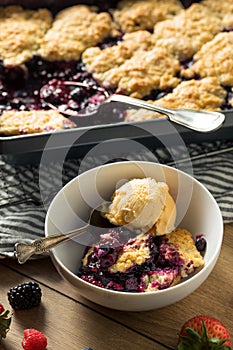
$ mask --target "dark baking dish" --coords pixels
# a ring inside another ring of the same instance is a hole
[[[226,119],[222,127],[214,132],[204,134],[190,130],[181,126],[173,124],[174,128],[170,126],[170,122],[165,119],[160,119],[131,123],[126,123],[119,120],[114,121],[114,116],[112,117],[113,123],[109,122],[107,116],[113,113],[114,109],[121,109],[122,105],[114,103],[100,108],[96,114],[87,118],[84,124],[74,129],[56,132],[52,134],[48,132],[46,133],[22,135],[18,136],[4,136],[0,137],[0,154],[7,156],[21,156],[25,159],[25,155],[35,158],[35,155],[39,155],[45,148],[49,151],[58,152],[62,149],[68,152],[75,152],[76,156],[82,154],[95,145],[103,141],[116,140],[129,139],[135,139],[143,143],[148,146],[153,145],[153,147],[161,144],[161,139],[169,138],[171,142],[176,142],[175,134],[178,132],[185,143],[197,142],[196,143],[214,140],[225,140],[232,139],[233,125],[233,111],[229,110],[223,111],[226,117]],[[46,7],[55,12],[65,7],[81,3],[92,5],[96,2],[89,0],[83,1],[76,1],[72,0],[62,1],[49,0],[40,2],[28,0],[14,1],[9,0],[5,1],[1,1],[0,5],[9,5],[16,4],[31,8]],[[108,1],[98,1],[98,6],[102,9],[107,9],[109,5]],[[187,8],[191,3],[199,1],[187,1],[183,0],[183,3]],[[47,143],[52,135],[53,139],[53,144]],[[112,1],[111,7],[115,5],[118,1]],[[92,120],[97,120],[94,126]],[[99,124],[98,120],[101,120]]]
[[[224,112],[226,117],[225,121],[221,128],[213,132],[203,133],[194,131],[177,124],[172,123],[166,119],[160,119],[145,121],[134,123],[121,123],[97,126],[93,127],[85,127],[52,133],[30,134],[22,136],[0,138],[0,152],[6,161],[20,164],[40,162],[42,156],[44,155],[44,159],[53,160],[58,160],[68,158],[81,158],[87,154],[96,145],[102,144],[105,146],[95,151],[96,156],[99,152],[105,153],[110,153],[114,156],[127,153],[134,150],[128,148],[132,146],[129,140],[135,141],[149,149],[154,149],[166,146],[179,146],[185,144],[195,143],[199,144],[218,140],[223,141],[232,140],[233,130],[233,111]],[[106,113],[102,109],[99,113]]]

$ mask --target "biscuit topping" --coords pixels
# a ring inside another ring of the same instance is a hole
[[[214,13],[206,7],[200,4],[193,4],[190,8],[182,11],[172,19],[163,21],[154,26],[154,39],[157,46],[166,47],[170,53],[177,57],[181,61],[189,59],[207,42],[213,39],[214,36],[221,31],[223,27],[222,20]]]
[[[0,134],[9,135],[15,135],[36,133],[45,132],[50,132],[60,130],[67,129],[75,127],[75,124],[68,119],[63,116],[58,112],[53,110],[43,110],[21,111],[15,111],[5,111],[0,117]]]
[[[188,69],[183,69],[181,72],[182,76],[186,78],[192,78],[197,75],[202,78],[207,77],[214,77],[218,78],[219,83],[226,86],[233,86],[233,62],[232,58],[233,46],[233,32],[224,32],[216,35],[213,40],[203,45],[201,49],[195,54],[194,59],[194,64]]]
[[[19,6],[9,6],[7,7],[0,7],[0,57],[5,65],[19,65],[33,57],[33,55],[37,54],[42,38],[51,25],[52,21],[52,14],[46,9],[41,9],[36,11],[26,10]]]
[[[124,32],[131,32],[141,30],[152,30],[155,24],[160,21],[171,18],[180,11],[183,7],[179,0],[147,0],[141,1],[127,0],[123,0],[118,3],[118,7],[113,13],[113,17],[116,22]]]
[[[63,10],[58,13],[53,23],[52,28],[48,31],[43,39],[39,53],[44,58],[50,61],[61,60],[78,60],[82,52],[87,48],[95,45],[101,42],[105,38],[112,35],[115,27],[109,14],[105,12],[97,14],[93,8],[81,5],[77,5]]]
[[[173,91],[162,98],[155,101],[148,101],[160,106],[171,108],[187,108],[197,110],[208,110],[212,111],[219,110],[223,104],[227,93],[225,89],[221,86],[218,79],[214,77],[210,77],[200,80],[192,80],[181,82]],[[134,110],[136,109],[126,110],[125,116],[125,120],[130,122],[134,121],[143,120],[147,120],[167,117],[163,115],[155,112],[142,109]]]
[[[139,98],[146,96],[154,89],[165,89],[172,88],[178,85],[179,80],[176,76],[180,68],[179,61],[164,48],[156,47],[154,45],[152,37],[148,32],[143,31],[124,35],[123,42],[116,46],[102,50],[96,48],[87,50],[82,57],[87,69],[91,71],[95,79],[101,83],[104,87],[113,88],[124,94]]]

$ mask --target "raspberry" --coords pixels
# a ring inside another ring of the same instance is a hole
[[[8,299],[11,306],[15,309],[28,309],[32,307],[37,306],[40,304],[41,300],[41,296],[42,294],[41,289],[38,283],[34,282],[25,282],[27,283],[20,284],[16,286],[11,288],[8,292]]]
[[[47,346],[47,339],[45,335],[41,332],[37,330],[33,329],[25,329],[24,332],[24,337],[22,341],[22,346],[24,350],[45,350]]]

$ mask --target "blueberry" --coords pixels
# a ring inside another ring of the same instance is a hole
[[[5,67],[2,60],[0,60],[0,76],[3,76],[5,72]]]
[[[21,100],[17,98],[13,98],[11,101],[11,106],[14,108],[19,109],[20,105],[21,107],[22,101]]]
[[[45,85],[41,88],[41,94],[43,98],[46,102],[49,102],[56,105],[56,104],[60,104],[65,103],[68,101],[69,89],[62,81],[56,80],[55,79],[50,81]]]
[[[69,100],[68,105],[67,103],[68,108],[72,109],[70,110],[79,111],[80,109],[80,104],[77,102],[73,100]]]
[[[79,61],[76,66],[76,70],[80,72],[82,72],[86,70],[84,64],[80,61]]]
[[[203,252],[206,248],[206,240],[202,235],[198,235],[197,237],[196,235],[196,239],[195,243],[196,247],[199,252]]]
[[[233,31],[233,27],[231,26],[227,27],[224,27],[222,31],[225,32],[229,32]]]
[[[109,254],[105,257],[101,259],[101,267],[105,269],[111,266],[115,263],[117,256],[113,253],[114,254]]]
[[[80,87],[76,87],[78,88],[73,89],[70,94],[70,98],[77,102],[83,101],[82,100],[86,97],[88,97],[87,89],[82,88]]]
[[[137,291],[138,286],[138,282],[136,277],[132,277],[128,278],[125,282],[125,289],[128,291]]]
[[[25,78],[26,72],[20,67],[10,67],[5,69],[5,75],[7,76],[7,80],[11,82],[18,83],[20,86],[21,84],[21,83]]]
[[[6,102],[8,99],[8,92],[7,91],[2,89],[0,92],[0,102]]]

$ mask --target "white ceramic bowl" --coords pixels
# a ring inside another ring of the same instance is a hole
[[[104,289],[90,284],[79,278],[76,274],[79,268],[84,248],[84,242],[75,240],[69,241],[58,246],[52,250],[51,256],[55,266],[62,276],[77,288],[78,292],[84,297],[100,305],[114,309],[130,311],[144,311],[163,307],[176,302],[190,294],[204,282],[216,264],[221,248],[223,233],[223,222],[219,208],[214,198],[204,186],[188,174],[174,168],[150,162],[136,162],[128,161],[104,165],[90,170],[78,176],[68,183],[54,198],[47,213],[45,224],[45,233],[47,237],[60,231],[66,232],[82,225],[82,218],[87,219],[89,206],[94,207],[104,200],[109,200],[115,189],[125,181],[137,177],[151,177],[159,181],[165,181],[168,185],[171,193],[176,202],[177,208],[177,225],[192,232],[194,237],[198,234],[204,234],[207,241],[207,247],[204,258],[205,262],[204,268],[193,276],[179,284],[170,288],[154,292],[140,293],[121,292]]]

